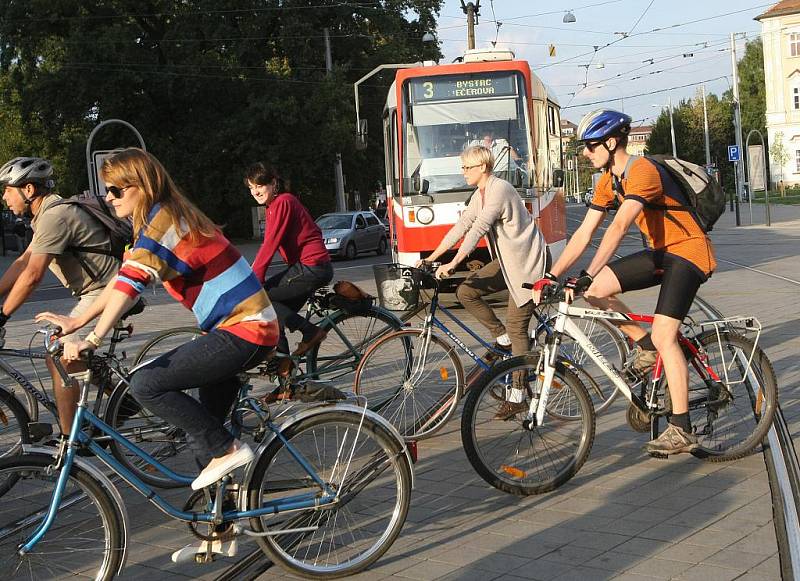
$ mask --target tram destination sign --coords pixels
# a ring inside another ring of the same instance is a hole
[[[410,80],[411,100],[416,103],[441,100],[453,100],[516,95],[516,82],[513,74],[474,74],[467,76],[457,76],[451,75],[438,77],[416,78]]]

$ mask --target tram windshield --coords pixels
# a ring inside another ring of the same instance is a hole
[[[495,159],[494,173],[516,185],[526,184],[529,159],[528,124],[525,103],[525,87],[522,75],[514,72],[483,72],[468,74],[411,78],[405,88],[407,114],[404,133],[405,147],[404,177],[407,184],[426,182],[428,194],[470,190],[463,177],[460,155],[468,146],[483,145],[492,151]]]

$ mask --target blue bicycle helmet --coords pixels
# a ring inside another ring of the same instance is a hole
[[[630,131],[631,117],[623,113],[617,111],[605,109],[600,109],[587,114],[581,121],[577,129],[577,140],[582,142],[593,141],[602,141],[611,137],[627,135]]]

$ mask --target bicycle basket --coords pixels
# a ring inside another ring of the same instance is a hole
[[[424,272],[416,268],[399,264],[381,264],[372,266],[376,284],[379,303],[383,308],[393,311],[409,311],[417,308],[424,275]]]

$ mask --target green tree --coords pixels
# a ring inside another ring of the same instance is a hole
[[[355,152],[352,83],[379,63],[439,58],[438,46],[422,46],[421,34],[432,29],[442,0],[385,0],[379,3],[342,3],[336,0],[104,0],[93,3],[76,0],[0,0],[0,127],[13,129],[13,139],[2,144],[6,152],[50,157],[57,166],[60,190],[68,195],[86,188],[85,139],[98,121],[115,117],[131,122],[143,135],[149,150],[158,156],[188,194],[232,235],[249,234],[251,201],[240,180],[246,166],[259,159],[276,165],[310,209],[318,213],[334,205],[333,161],[336,152],[342,152],[349,187],[368,192],[383,175],[381,147]],[[96,144],[100,149],[136,144],[125,131],[109,131]],[[366,114],[378,118],[389,79],[362,103]],[[335,70],[326,72],[324,29],[329,28]]]
[[[782,184],[783,178],[783,168],[790,158],[789,154],[784,144],[784,136],[783,132],[777,132],[771,145],[769,151],[771,159],[776,163],[779,169],[779,183]],[[780,187],[781,196],[785,196],[785,188]]]

